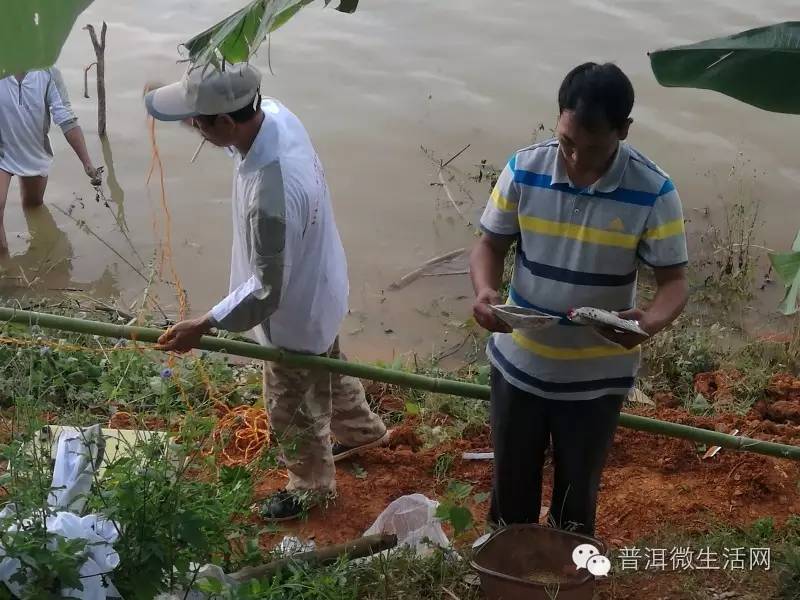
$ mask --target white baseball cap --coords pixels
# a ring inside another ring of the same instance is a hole
[[[145,104],[148,112],[156,119],[163,121],[177,121],[201,115],[214,115],[231,113],[243,108],[254,101],[259,91],[262,76],[259,71],[247,63],[237,63],[220,70],[213,67],[206,69],[199,67],[190,68],[181,80],[148,93],[145,97]]]

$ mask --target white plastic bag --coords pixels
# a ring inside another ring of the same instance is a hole
[[[443,530],[440,521],[434,516],[439,503],[428,498],[421,494],[413,494],[398,498],[387,506],[374,523],[364,534],[366,536],[384,533],[397,535],[398,541],[398,547],[411,547],[420,555],[431,554],[434,545],[443,548],[450,548],[450,542]]]
[[[298,538],[293,536],[285,536],[279,545],[274,550],[275,553],[281,556],[290,556],[296,554],[315,550],[316,547],[315,542],[311,540],[304,542]]]
[[[48,499],[48,504],[55,510],[61,509],[80,513],[85,505],[87,495],[91,487],[94,473],[103,457],[104,443],[100,425],[96,425],[83,429],[63,427],[55,443],[54,457],[55,463],[53,473],[52,487]]]
[[[55,443],[53,453],[55,460],[51,490],[48,497],[49,507],[53,512],[46,517],[44,525],[47,532],[64,539],[76,539],[85,540],[86,559],[79,570],[83,589],[61,589],[61,596],[83,600],[104,600],[122,598],[109,579],[108,574],[120,564],[120,557],[113,547],[119,536],[117,525],[101,515],[89,515],[81,517],[77,514],[84,508],[96,469],[103,457],[104,441],[99,424],[85,429],[63,428]],[[18,559],[7,557],[4,549],[0,547],[0,580],[14,596],[23,597],[24,591],[21,585],[12,579],[19,570],[25,568]],[[8,527],[8,533],[31,527],[41,516],[23,517]],[[6,519],[16,514],[16,507],[10,502],[0,512],[0,518]],[[48,541],[48,547],[54,550],[58,539],[54,537]]]
[[[95,515],[90,515],[82,518],[70,512],[61,511],[47,517],[45,523],[47,532],[57,535],[65,539],[81,539],[86,541],[87,557],[79,572],[83,589],[63,589],[61,593],[63,597],[76,598],[83,600],[103,600],[120,597],[117,590],[105,575],[118,566],[120,561],[119,556],[111,545],[119,537],[114,526],[108,521]],[[12,578],[22,566],[18,559],[5,557],[0,564],[0,579],[16,597],[23,597],[23,588],[16,582]],[[50,549],[54,549],[58,540],[52,539],[47,542]],[[12,525],[8,530],[12,532],[18,529],[17,525]],[[31,519],[25,519],[22,525],[30,524]],[[0,555],[4,554],[0,548]]]

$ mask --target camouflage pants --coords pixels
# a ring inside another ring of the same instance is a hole
[[[369,408],[361,382],[356,378],[314,369],[293,368],[276,363],[265,362],[264,375],[264,390],[273,433],[280,445],[289,473],[288,490],[310,490],[324,493],[335,492],[335,471],[332,453],[331,433],[344,446],[357,446],[374,441],[385,434],[386,428],[380,418]],[[337,338],[327,355],[333,358],[343,358]]]

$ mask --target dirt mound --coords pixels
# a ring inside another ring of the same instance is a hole
[[[800,423],[800,380],[789,373],[779,373],[772,377],[767,388],[767,398],[758,402],[754,408],[754,412],[761,418],[780,423]]]
[[[681,400],[669,391],[658,391],[653,394],[652,400],[657,407],[677,408],[677,407],[681,406]]]
[[[720,406],[731,405],[734,401],[734,396],[733,392],[735,384],[743,378],[742,374],[736,370],[729,370],[727,371],[719,370],[717,371],[696,374],[694,378],[694,388],[696,392],[701,394],[708,400],[714,404]]]
[[[153,431],[165,431],[168,427],[167,422],[162,418],[155,416],[151,416],[139,417],[124,411],[116,411],[109,419],[107,427],[113,429],[133,429]],[[174,431],[175,426],[169,428]]]
[[[403,446],[410,448],[413,452],[417,452],[423,446],[423,442],[417,434],[413,423],[406,423],[394,429],[391,434],[389,443],[389,447],[393,449]]]

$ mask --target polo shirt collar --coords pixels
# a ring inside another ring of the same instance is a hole
[[[609,193],[615,191],[620,185],[630,158],[630,150],[628,144],[622,141],[618,143],[618,147],[611,165],[604,175],[585,191],[590,193],[599,192]],[[551,176],[551,186],[559,184],[566,184],[574,188],[574,186],[570,180],[565,167],[563,158],[559,145]]]

